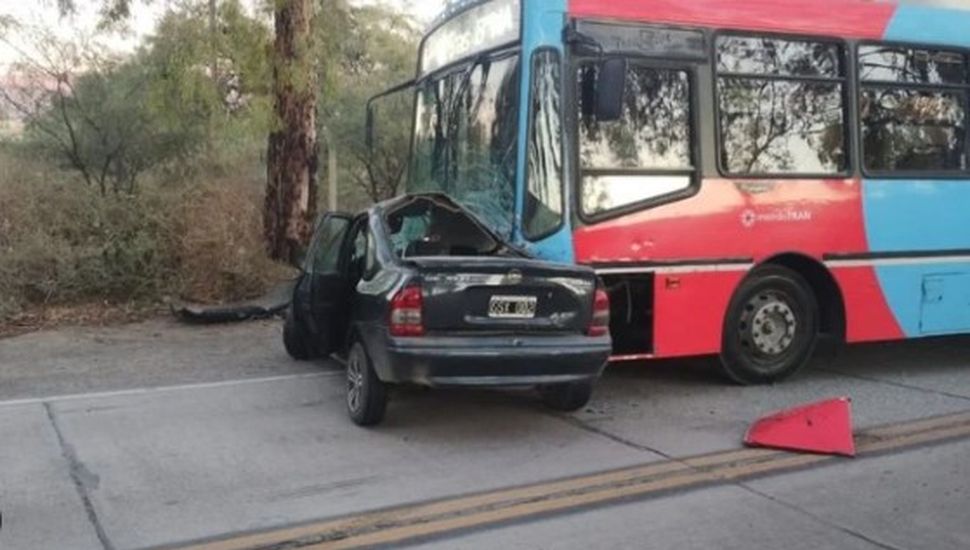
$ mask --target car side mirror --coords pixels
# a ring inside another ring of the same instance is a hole
[[[594,113],[597,120],[601,122],[610,122],[622,119],[626,88],[626,76],[629,64],[625,58],[616,57],[607,59],[599,64],[598,77],[595,89],[595,102]]]

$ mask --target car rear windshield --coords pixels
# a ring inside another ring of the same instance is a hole
[[[385,216],[390,232],[390,238],[396,253],[400,258],[415,257],[456,256],[479,256],[495,254],[503,248],[503,244],[498,241],[471,216],[459,207],[445,202],[423,197],[413,199],[392,210]]]

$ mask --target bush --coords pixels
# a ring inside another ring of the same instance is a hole
[[[127,301],[153,299],[159,295],[175,270],[170,245],[171,209],[163,196],[151,194],[136,197],[110,195],[103,197],[71,176],[44,169],[42,164],[33,159],[13,158],[8,154],[0,161],[12,169],[2,175],[0,186],[0,291],[2,312],[8,316],[27,305],[89,300]]]
[[[169,296],[208,302],[239,300],[262,294],[269,285],[286,277],[290,271],[264,258],[261,235],[261,182],[224,176],[212,180],[199,173],[190,180],[164,185],[164,181],[148,181],[139,195],[102,195],[70,174],[47,167],[51,164],[25,150],[0,146],[0,321],[9,320],[31,306],[97,301],[121,304],[134,302],[157,303]]]
[[[181,292],[184,297],[193,301],[212,302],[241,300],[263,293],[268,286],[287,277],[289,270],[269,260],[266,255],[262,235],[261,209],[263,197],[262,182],[224,180],[211,181],[196,187],[186,195],[180,207],[181,228],[178,240],[178,263],[182,277]]]

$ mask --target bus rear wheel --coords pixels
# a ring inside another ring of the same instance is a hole
[[[725,322],[721,358],[723,370],[730,379],[742,385],[771,384],[791,377],[810,361],[817,345],[819,334],[819,317],[817,301],[813,290],[801,275],[789,269],[778,266],[768,266],[756,269],[740,286],[730,304]]]

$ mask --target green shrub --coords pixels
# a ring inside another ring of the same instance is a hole
[[[26,151],[0,146],[0,321],[14,317],[26,307],[96,301],[120,304],[135,302],[157,303],[168,297],[210,302],[238,300],[260,295],[270,285],[288,276],[291,272],[265,259],[261,236],[262,181],[251,177],[229,176],[209,177],[197,170],[190,179],[169,182],[160,177],[147,181],[138,195],[102,195],[95,189],[84,185],[72,174],[50,168],[48,163]]]

